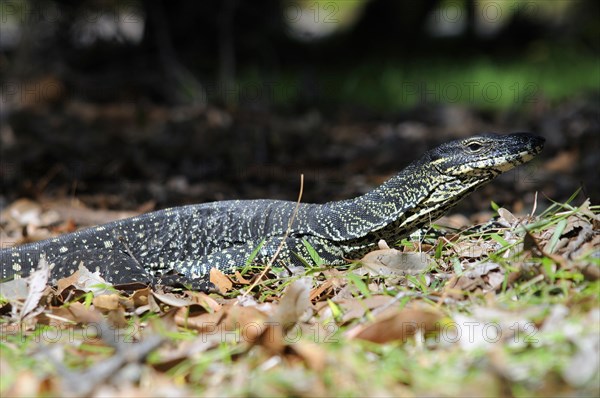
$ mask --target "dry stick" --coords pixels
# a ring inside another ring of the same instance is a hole
[[[534,215],[537,208],[537,204],[538,192],[536,191],[535,193],[533,206],[532,210],[530,214],[530,216],[532,219]]]
[[[285,241],[289,235],[292,226],[299,209],[299,207],[303,193],[304,177],[302,173],[300,176],[300,188],[298,197],[295,208],[289,221],[288,226],[279,245],[278,246],[274,254],[268,262],[265,268],[261,273],[258,278],[256,278],[252,285],[240,296],[245,297],[259,282],[265,275],[269,270],[279,254],[285,243]]]

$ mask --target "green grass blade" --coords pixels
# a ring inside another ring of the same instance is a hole
[[[549,242],[549,246],[548,253],[552,254],[554,251],[559,240],[567,225],[567,219],[564,219],[560,220],[556,227],[554,232]]]
[[[323,259],[322,259],[318,253],[310,243],[305,239],[303,239],[302,242],[309,254],[309,255],[316,266],[321,267],[324,263]]]

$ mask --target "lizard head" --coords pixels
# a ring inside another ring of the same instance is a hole
[[[461,180],[479,180],[483,182],[489,181],[498,175],[532,159],[540,152],[544,144],[544,138],[527,133],[516,133],[508,135],[498,135],[489,133],[449,142],[429,151],[431,165],[440,173],[457,178]]]

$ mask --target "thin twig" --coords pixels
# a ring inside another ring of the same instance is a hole
[[[536,191],[535,193],[533,207],[531,212],[530,215],[531,219],[533,217],[537,208],[537,204],[538,192]]]
[[[298,197],[295,208],[289,221],[288,226],[283,236],[281,241],[276,250],[274,254],[268,262],[266,266],[259,276],[247,290],[243,293],[241,297],[245,297],[259,282],[266,274],[269,270],[279,254],[285,244],[285,242],[291,230],[294,221],[297,215],[303,193],[304,180],[304,176],[302,173],[300,176],[300,188]]]

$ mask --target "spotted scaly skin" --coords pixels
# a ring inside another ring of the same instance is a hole
[[[377,188],[357,198],[321,204],[300,204],[296,216],[292,218],[296,202],[275,200],[233,200],[171,208],[82,230],[54,238],[0,251],[1,279],[6,280],[27,276],[36,269],[42,253],[51,266],[53,282],[76,271],[80,264],[93,271],[99,271],[106,280],[113,283],[139,282],[168,284],[183,283],[202,290],[209,288],[208,278],[211,267],[226,273],[243,267],[254,250],[260,247],[253,261],[264,264],[273,256],[281,241],[286,239],[276,261],[301,265],[300,257],[309,262],[311,258],[303,241],[308,242],[325,261],[333,265],[345,264],[348,259],[357,259],[374,248],[380,239],[395,242],[440,217],[468,194],[499,175],[531,159],[541,151],[545,139],[526,133],[516,133],[509,135],[486,134],[449,142],[427,152],[419,159]]]

